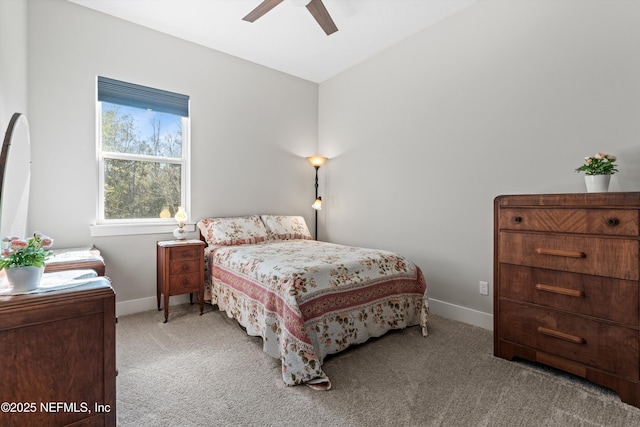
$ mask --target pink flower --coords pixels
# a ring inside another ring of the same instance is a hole
[[[28,242],[26,240],[17,238],[11,241],[11,248],[14,249],[23,249],[27,247],[28,246]]]

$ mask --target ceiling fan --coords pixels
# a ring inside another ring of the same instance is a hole
[[[339,30],[338,29],[321,0],[299,0],[295,3],[300,3],[305,6],[327,35],[329,35]],[[284,0],[265,0],[242,19],[249,22],[254,22],[283,1]]]

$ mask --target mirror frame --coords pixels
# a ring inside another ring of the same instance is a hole
[[[24,114],[16,112],[12,116],[6,131],[0,155],[0,238],[12,236],[25,237],[28,218],[28,212],[31,162],[29,122]],[[18,174],[9,178],[8,174]],[[11,188],[6,187],[11,180]]]
[[[1,202],[6,168],[6,164],[13,134],[16,124],[22,113],[14,113],[11,118],[4,137],[2,148],[0,154],[0,208],[1,206]]]

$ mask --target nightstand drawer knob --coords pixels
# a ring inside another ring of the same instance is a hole
[[[611,218],[607,219],[607,225],[611,226],[615,226],[619,224],[620,222],[618,218]]]
[[[522,221],[522,217],[518,216],[516,216],[512,218],[512,222],[517,223],[521,223]]]
[[[181,269],[184,272],[186,272],[189,268],[187,264],[182,264]]]

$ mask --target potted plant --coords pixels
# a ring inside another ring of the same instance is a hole
[[[585,163],[575,170],[575,172],[585,172],[585,183],[587,188],[587,192],[607,192],[611,176],[618,171],[614,162],[618,159],[614,156],[606,153],[598,152],[593,156],[585,157]]]
[[[13,287],[13,291],[28,291],[37,288],[41,280],[47,258],[53,254],[47,249],[52,246],[53,242],[51,238],[37,232],[28,240],[16,237],[2,239],[2,252],[0,256],[0,270],[6,270],[7,278]]]

